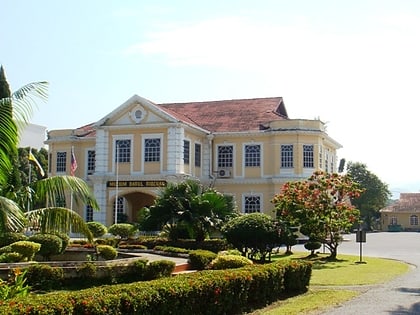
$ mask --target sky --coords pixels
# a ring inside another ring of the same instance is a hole
[[[44,0],[35,1],[0,0],[0,63],[4,66],[8,81],[13,91],[31,82],[49,81],[49,99],[45,102],[39,102],[31,121],[50,130],[75,128],[97,121],[136,94],[157,103],[201,101],[283,96],[289,117],[295,119],[319,119],[326,123],[328,134],[344,147],[338,151],[338,159],[362,163],[383,182],[387,184],[392,193],[420,191],[420,184],[418,132],[420,56],[420,0],[328,0],[194,1],[78,0],[66,1]]]

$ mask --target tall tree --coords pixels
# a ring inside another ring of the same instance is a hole
[[[22,204],[20,199],[16,198],[18,189],[9,185],[10,171],[17,159],[17,146],[19,138],[19,133],[18,122],[22,127],[29,122],[36,99],[46,100],[47,96],[47,82],[35,82],[24,86],[9,96],[0,98],[0,232],[21,230],[28,223],[39,228],[45,232],[49,231],[70,232],[70,228],[76,232],[80,232],[91,238],[91,234],[84,221],[78,214],[70,209],[60,207],[57,203],[57,199],[61,199],[72,191],[76,203],[82,202],[92,205],[93,209],[98,209],[98,205],[86,183],[81,179],[71,176],[58,176],[43,179],[33,183],[29,183],[28,189],[31,193],[28,202],[33,205],[33,200],[37,200],[43,207],[24,213],[26,202]],[[5,80],[4,67],[2,71]]]
[[[349,230],[359,217],[359,211],[351,204],[350,199],[358,197],[361,192],[356,183],[351,180],[349,176],[317,171],[308,180],[291,182],[284,184],[279,194],[275,195],[272,201],[275,207],[279,220],[286,222],[291,226],[301,227],[301,231],[305,231],[311,240],[318,240],[324,243],[331,253],[330,258],[335,259],[337,255],[337,249],[342,240],[341,233]]]
[[[353,181],[359,184],[359,186],[365,191],[357,198],[352,198],[352,204],[360,210],[362,219],[366,229],[371,230],[375,228],[375,222],[379,219],[380,215],[379,210],[386,206],[388,201],[391,196],[391,193],[388,188],[388,185],[384,183],[374,174],[368,170],[365,164],[358,162],[349,162],[347,165],[347,174],[351,177]]]

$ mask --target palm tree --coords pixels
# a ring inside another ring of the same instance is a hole
[[[160,191],[154,205],[145,210],[144,221],[140,224],[156,229],[161,229],[166,226],[171,229],[175,229],[180,226],[187,226],[191,231],[192,236],[198,241],[204,240],[205,236],[213,229],[218,230],[223,222],[228,218],[236,214],[236,208],[232,198],[222,194],[211,188],[206,188],[197,181],[191,180],[187,180],[177,184],[169,184],[167,187]]]
[[[29,187],[23,187],[28,193],[24,203],[14,198],[17,194],[11,193],[8,183],[13,159],[17,157],[17,150],[19,138],[19,130],[23,130],[24,126],[28,124],[36,99],[46,100],[48,82],[35,82],[24,86],[9,96],[0,99],[0,233],[11,231],[18,231],[28,226],[37,227],[42,232],[62,232],[69,233],[70,231],[82,233],[91,239],[91,234],[84,221],[75,211],[62,206],[59,202],[65,200],[70,193],[76,205],[81,202],[91,205],[95,209],[100,209],[90,189],[82,179],[71,176],[56,176],[29,183]],[[28,200],[30,205],[41,204],[45,207],[25,211]],[[1,71],[4,77],[4,70],[1,66]]]

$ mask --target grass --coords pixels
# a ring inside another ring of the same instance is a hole
[[[335,290],[331,289],[317,290],[310,289],[307,293],[281,301],[276,302],[265,308],[251,313],[254,315],[274,315],[285,314],[289,315],[314,314],[318,314],[334,306],[336,306],[357,296],[359,292],[351,290]]]
[[[386,282],[409,271],[410,267],[409,265],[398,261],[378,258],[364,257],[362,263],[359,263],[359,257],[350,255],[338,255],[337,259],[333,261],[327,259],[327,256],[321,254],[316,257],[311,258],[307,258],[307,253],[296,253],[292,255],[279,255],[273,256],[273,260],[286,259],[308,259],[313,262],[313,267],[309,290],[304,294],[273,303],[265,308],[256,311],[251,314],[256,315],[278,315],[285,314],[290,315],[297,314],[301,315],[308,314],[318,314],[353,298],[365,291],[367,285],[372,285]],[[357,288],[351,286],[362,286]]]

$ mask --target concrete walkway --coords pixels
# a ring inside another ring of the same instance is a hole
[[[408,273],[401,276],[387,283],[373,286],[366,287],[366,291],[356,298],[341,305],[321,314],[332,315],[359,315],[370,314],[374,315],[383,314],[400,315],[416,314],[420,315],[420,233],[408,232],[390,233],[368,233],[366,241],[362,246],[362,260],[364,256],[388,258],[395,259],[409,263],[413,265],[412,270]],[[359,243],[355,243],[355,234],[346,235],[346,241],[341,244],[338,249],[339,254],[346,254],[359,255],[360,249]],[[382,271],[386,274],[386,269]]]

